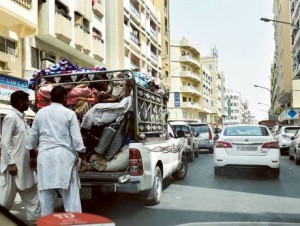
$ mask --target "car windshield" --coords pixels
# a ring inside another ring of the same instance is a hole
[[[268,131],[265,127],[253,126],[234,126],[236,127],[231,127],[225,128],[224,132],[224,136],[269,136],[269,132]]]

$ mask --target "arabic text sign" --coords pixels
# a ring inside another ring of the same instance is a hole
[[[2,75],[0,73],[0,100],[10,101],[10,96],[14,91],[21,90],[27,92],[29,91],[28,86],[28,82],[24,80],[8,76]]]

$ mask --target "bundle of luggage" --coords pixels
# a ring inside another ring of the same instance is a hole
[[[75,112],[81,127],[82,134],[87,151],[89,166],[89,170],[110,171],[116,171],[125,169],[128,165],[128,150],[126,151],[131,138],[134,133],[132,123],[133,119],[132,104],[132,91],[134,86],[131,73],[124,73],[120,72],[112,73],[105,73],[106,69],[102,67],[88,68],[81,68],[66,59],[62,59],[59,63],[35,73],[29,83],[29,88],[36,91],[36,111],[50,104],[51,100],[50,94],[53,87],[57,85],[62,85],[67,89],[66,106]],[[150,89],[155,93],[167,98],[167,90],[160,84],[160,80],[136,71],[133,72],[136,83],[146,89]],[[72,74],[70,77],[73,82],[68,82],[64,76],[57,76],[58,75]],[[43,79],[49,77],[53,76],[53,80]],[[90,72],[104,72],[94,74]]]

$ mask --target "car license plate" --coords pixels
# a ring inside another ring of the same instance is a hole
[[[81,187],[80,192],[80,198],[83,200],[92,199],[92,188],[90,187]]]
[[[257,147],[251,146],[237,146],[237,150],[240,151],[257,151]]]

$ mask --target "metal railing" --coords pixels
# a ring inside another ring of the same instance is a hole
[[[24,8],[28,10],[30,10],[32,7],[32,0],[12,0],[12,2],[14,2]]]

